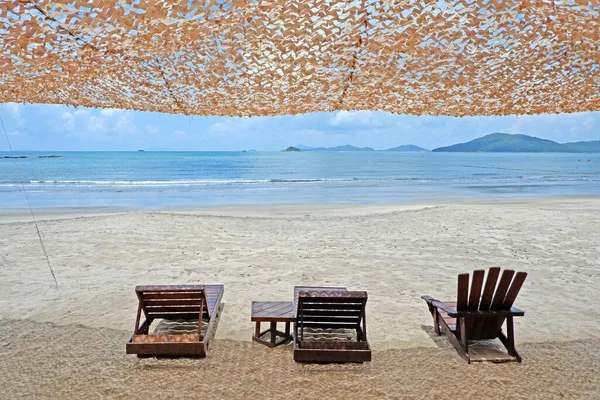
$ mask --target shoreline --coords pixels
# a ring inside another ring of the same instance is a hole
[[[185,206],[146,208],[134,207],[128,208],[116,206],[60,207],[32,207],[36,220],[46,220],[91,217],[142,212],[185,213],[200,215],[251,217],[269,216],[294,217],[306,215],[307,212],[317,214],[328,214],[340,212],[344,215],[349,215],[345,212],[350,210],[352,215],[365,215],[398,211],[404,211],[443,206],[491,206],[514,205],[529,205],[533,203],[552,205],[564,203],[582,203],[600,201],[600,195],[566,195],[560,196],[505,198],[467,197],[438,200],[380,203],[279,203],[275,204],[253,203],[246,204]],[[31,221],[31,211],[27,208],[1,208],[0,223],[24,222]]]

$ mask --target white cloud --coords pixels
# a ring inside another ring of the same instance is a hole
[[[222,121],[212,124],[209,129],[209,133],[221,133],[230,132],[235,133],[246,132],[265,122],[267,117],[262,117],[244,117],[224,118]]]
[[[6,133],[10,136],[17,136],[21,133],[19,131],[15,130],[16,131],[10,131]]]
[[[592,130],[596,125],[596,119],[593,115],[589,115],[585,118],[584,118],[581,124],[584,129],[588,130]]]
[[[299,131],[298,130],[298,134],[308,136],[323,136],[325,133],[322,131],[316,129],[312,129],[308,128],[310,129],[303,129]]]
[[[79,108],[72,112],[66,111],[62,113],[60,118],[62,123],[59,129],[71,132],[73,135],[84,138],[97,137],[102,137],[106,138],[114,135],[129,134],[137,134],[141,131],[135,125],[133,118],[133,114],[129,111],[113,109],[102,109],[97,113],[93,110]]]
[[[61,119],[63,122],[62,128],[69,131],[73,130],[75,125],[75,118],[73,114],[67,111],[66,111],[61,115]]]
[[[122,133],[131,134],[135,134],[139,133],[139,131],[135,124],[134,125],[132,114],[128,111],[118,117],[115,126],[116,131]]]
[[[177,130],[172,133],[172,135],[173,137],[179,140],[182,140],[190,138],[190,136],[187,132],[179,130]]]
[[[111,108],[107,108],[109,109],[101,109],[100,112],[101,115],[106,116],[120,115],[126,113],[127,111],[119,109]]]
[[[536,136],[558,141],[572,140],[578,137],[588,137],[593,134],[597,123],[595,115],[587,113],[574,113],[570,114],[546,114],[527,116],[521,116],[499,117],[494,120],[494,131],[510,133],[517,133]]]
[[[577,137],[579,132],[579,130],[577,126],[572,126],[569,130],[570,136],[573,137]]]
[[[3,105],[5,106],[5,108],[9,114],[15,122],[17,126],[24,126],[26,122],[25,118],[22,116],[21,109],[21,105],[17,103],[7,103]]]
[[[145,127],[145,131],[152,134],[158,134],[160,131],[160,129],[155,126],[150,125],[146,125]]]
[[[226,132],[231,130],[233,125],[230,121],[232,120],[228,119],[223,122],[219,122],[212,125],[209,129],[209,131],[215,133],[219,133]]]
[[[338,126],[358,125],[363,126],[380,126],[381,122],[373,111],[339,111],[332,117],[330,121],[331,125]]]

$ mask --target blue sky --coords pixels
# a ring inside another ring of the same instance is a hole
[[[403,144],[414,144],[428,149],[466,141],[492,132],[522,133],[562,142],[600,139],[600,113],[587,113],[509,117],[474,117],[462,118],[396,115],[371,111],[322,113],[291,116],[243,118],[199,117],[107,109],[93,109],[51,105],[29,105],[9,103],[0,105],[0,111],[13,148],[25,150],[132,150],[157,148],[175,150],[280,150],[290,145],[301,144],[312,146],[333,146],[347,144],[383,149]],[[0,151],[9,150],[6,141],[1,140]]]

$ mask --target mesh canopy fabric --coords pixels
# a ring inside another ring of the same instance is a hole
[[[460,116],[555,113],[600,110],[600,0],[534,0],[512,1],[491,0],[389,1],[377,0],[341,1],[149,0],[78,0],[48,1],[0,0],[0,102],[23,102],[140,110],[197,115],[254,116],[345,110],[380,110],[394,113]]]

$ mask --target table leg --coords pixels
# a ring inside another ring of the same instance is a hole
[[[277,322],[271,322],[271,330],[270,328],[271,336],[271,347],[275,347],[275,346],[277,343]]]
[[[277,332],[276,327],[277,329],[277,323],[275,322],[271,322],[270,325],[271,343],[271,347],[275,347],[276,345]]]
[[[261,325],[260,321],[258,321],[256,322],[255,331],[255,336],[258,340],[260,337],[260,323]]]
[[[285,331],[286,339],[290,338],[290,322],[286,322],[285,325]]]

